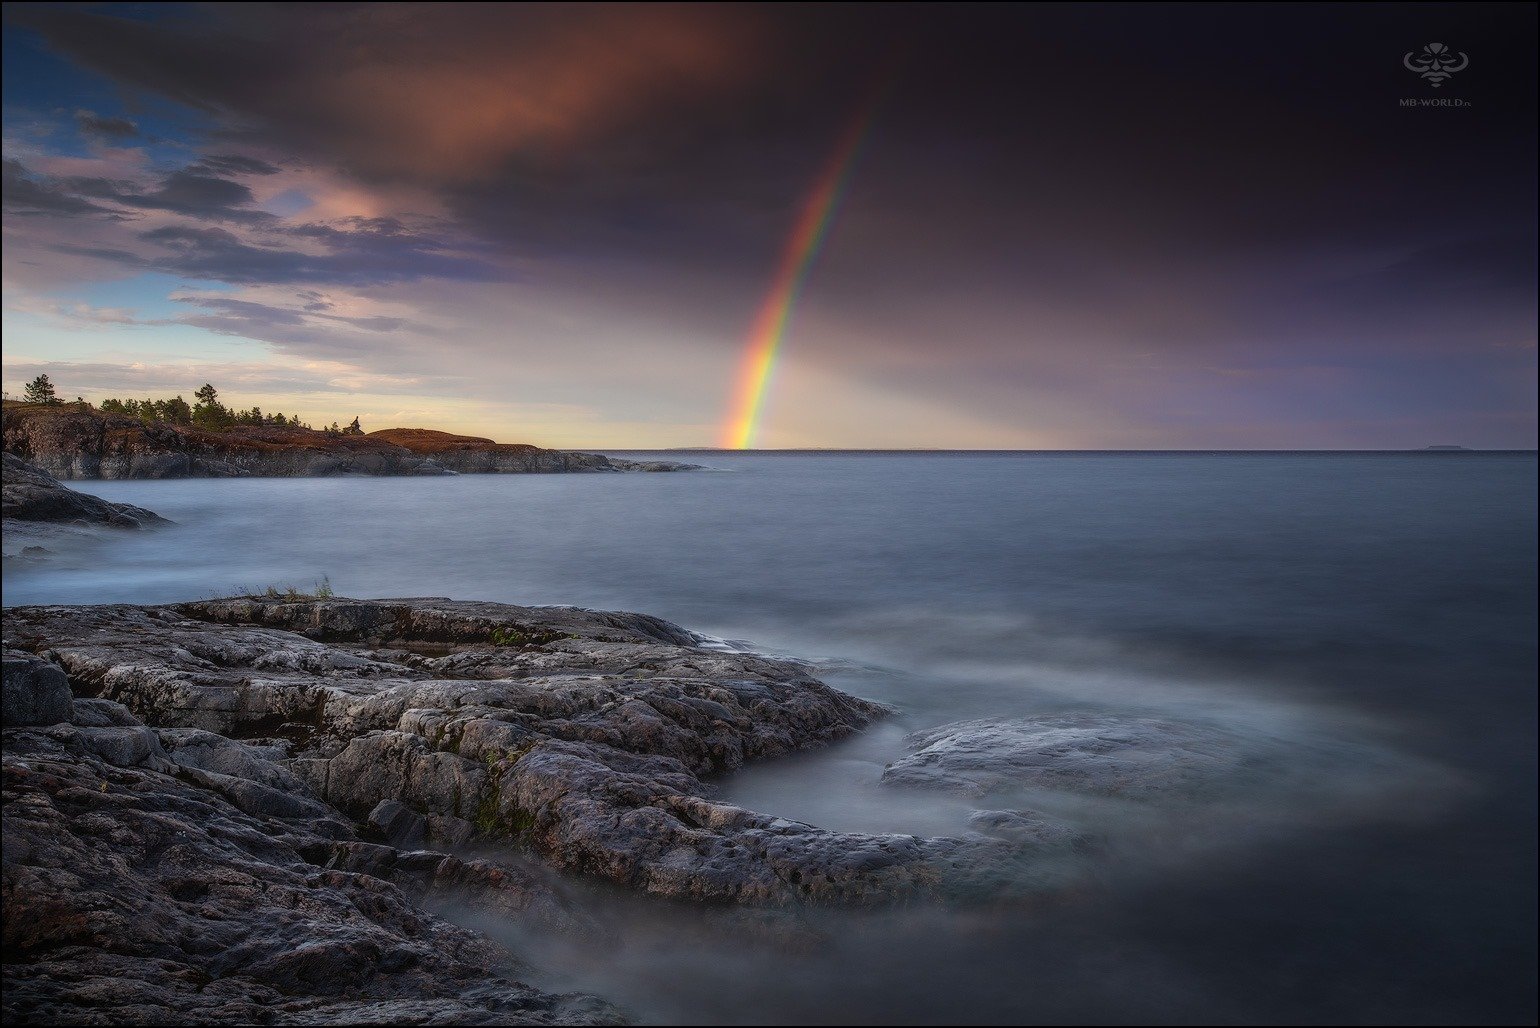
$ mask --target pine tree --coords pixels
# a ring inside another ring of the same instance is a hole
[[[164,402],[164,413],[165,419],[175,424],[182,425],[190,424],[192,416],[192,409],[186,402],[180,394],[174,398]]]
[[[237,422],[237,412],[233,412],[219,402],[217,391],[211,384],[207,383],[196,391],[194,398],[198,401],[191,411],[191,423],[198,427],[215,431],[227,429]]]
[[[47,374],[40,374],[25,387],[26,402],[50,405],[57,405],[61,402],[57,398],[55,389]]]

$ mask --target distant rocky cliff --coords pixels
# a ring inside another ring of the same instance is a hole
[[[318,477],[338,475],[427,475],[459,473],[541,473],[687,470],[690,464],[626,461],[593,454],[565,452],[427,430],[390,429],[369,434],[347,435],[287,426],[241,426],[218,432],[160,422],[150,424],[76,404],[49,406],[6,401],[3,410],[3,451],[28,461],[61,479],[92,479],[273,476],[282,477]]]
[[[9,453],[4,453],[3,461],[3,518],[7,532],[12,531],[12,521],[100,525],[133,529],[166,523],[164,519],[150,511],[129,504],[115,503],[65,487],[52,476]]]

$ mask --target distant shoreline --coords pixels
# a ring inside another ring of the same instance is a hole
[[[3,451],[63,480],[268,477],[396,476],[441,476],[463,474],[500,474],[695,471],[683,462],[614,460],[597,454],[554,450],[426,429],[392,428],[366,433],[355,425],[351,430],[317,430],[286,423],[239,424],[210,428],[105,411],[83,403],[27,403],[8,400],[3,403]]]

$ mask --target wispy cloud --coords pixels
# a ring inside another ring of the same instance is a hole
[[[125,216],[112,209],[84,198],[79,192],[43,177],[32,175],[19,161],[7,158],[3,162],[3,203],[6,213],[16,215],[49,215],[73,217],[86,216],[121,219]]]
[[[75,112],[75,123],[78,130],[83,134],[93,138],[111,143],[115,143],[140,135],[136,123],[127,118],[98,115],[91,111],[82,109]]]

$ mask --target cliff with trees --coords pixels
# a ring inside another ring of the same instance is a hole
[[[179,395],[169,399],[123,400],[111,398],[94,407],[82,400],[65,404],[45,374],[28,385],[25,400],[3,402],[3,451],[35,464],[60,479],[374,475],[441,475],[459,473],[532,473],[681,470],[690,466],[668,462],[636,462],[420,429],[391,429],[367,434],[356,416],[345,428],[334,422],[319,431],[291,416],[228,408],[210,383],[197,390],[190,405]]]

